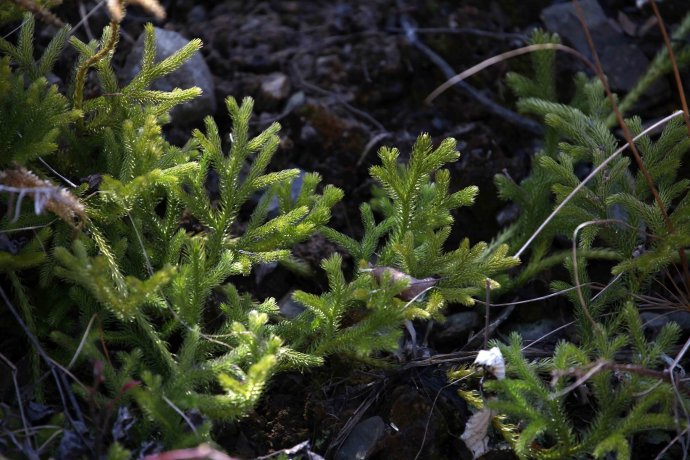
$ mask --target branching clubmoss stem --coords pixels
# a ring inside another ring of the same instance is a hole
[[[594,61],[597,76],[601,82],[615,114],[617,121],[623,132],[626,141],[637,164],[640,171],[641,171],[659,209],[662,214],[665,225],[669,233],[673,233],[675,229],[668,215],[667,211],[655,186],[653,180],[640,155],[634,142],[631,134],[624,120],[606,79],[599,57],[588,27],[584,18],[584,13],[578,0],[572,0],[577,12],[578,19],[581,24],[584,33]],[[678,248],[679,259],[684,273],[686,293],[690,296],[690,270],[688,267],[684,248]],[[687,120],[686,109],[684,109],[684,114]]]

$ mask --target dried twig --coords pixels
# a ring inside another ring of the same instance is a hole
[[[303,87],[308,90],[327,96],[333,97],[336,101],[353,114],[367,121],[376,127],[379,132],[387,132],[387,131],[381,122],[368,113],[351,105],[340,95],[334,92],[326,90],[312,83],[308,82],[304,79],[295,62],[292,62],[292,70],[296,78],[298,85]]]
[[[32,438],[29,431],[29,423],[24,410],[24,404],[21,395],[17,378],[17,368],[4,354],[0,353],[0,358],[11,370],[13,382],[17,399],[17,403],[19,410],[25,435],[25,448],[21,451],[31,459],[39,459],[38,455],[32,443]]]
[[[64,22],[46,8],[39,5],[34,0],[12,0],[18,7],[24,11],[27,11],[44,22],[58,27],[64,27]]]
[[[575,56],[595,71],[594,64],[583,55],[573,48],[561,44],[553,43],[545,43],[543,44],[535,44],[508,51],[489,58],[481,62],[458,74],[454,75],[428,95],[425,101],[428,105],[441,94],[451,87],[460,83],[471,76],[487,68],[509,59],[526,54],[546,50],[558,50]]]
[[[487,277],[485,286],[486,294],[485,311],[485,315],[484,336],[483,349],[487,349],[488,347],[489,334],[490,314],[490,310],[491,304],[490,300],[491,280]]]
[[[579,378],[571,385],[555,393],[549,395],[549,400],[557,399],[567,394],[583,384],[596,374],[600,372],[609,370],[618,372],[631,373],[643,376],[662,380],[672,385],[677,388],[672,377],[674,373],[673,367],[666,368],[662,371],[658,371],[634,364],[621,364],[609,361],[610,360],[600,359],[590,365],[583,368],[579,367],[573,367],[563,370],[557,370],[552,372],[552,377],[554,381],[561,377],[573,375]],[[682,389],[686,395],[690,395],[690,388],[683,386]]]
[[[534,121],[524,117],[498,104],[486,96],[464,81],[461,81],[452,86],[467,95],[495,115],[533,134],[540,135],[543,131],[541,125]],[[405,32],[405,36],[409,43],[413,45],[435,64],[442,72],[446,78],[450,79],[456,74],[443,58],[419,40],[411,20],[405,15],[401,15],[401,24]]]
[[[330,443],[325,455],[327,456],[331,450],[340,446],[347,438],[356,425],[361,419],[371,405],[375,402],[386,387],[389,381],[388,379],[384,378],[378,382],[377,387],[373,389],[367,398],[358,406],[353,415],[352,415],[341,429],[335,438]]]
[[[504,309],[488,327],[488,335],[492,334],[509,316],[511,314],[515,307],[511,305]],[[480,341],[487,333],[484,327],[482,330],[473,335],[469,338],[467,342],[461,349],[463,351],[474,349],[480,344]]]

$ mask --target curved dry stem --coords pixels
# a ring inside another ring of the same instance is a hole
[[[665,24],[656,4],[655,0],[650,0],[649,2],[657,19],[657,22],[664,41],[665,46],[667,50],[673,71],[679,97],[684,114],[685,121],[689,136],[690,136],[690,115],[680,74],[669,36],[666,30]]]
[[[587,66],[596,71],[595,65],[583,55],[573,48],[561,44],[551,43],[544,44],[534,44],[508,51],[492,57],[483,61],[460,73],[449,79],[437,88],[425,98],[425,103],[429,104],[441,94],[456,84],[489,67],[506,60],[522,55],[538,51],[549,50],[558,50],[572,55],[584,62]]]
[[[119,39],[119,23],[113,18],[110,23],[111,33],[109,40],[100,50],[89,58],[78,68],[75,79],[74,104],[74,108],[81,110],[83,105],[84,90],[86,75],[89,69],[105,57],[108,53],[114,49]]]
[[[88,324],[80,342],[72,358],[69,363],[66,367],[67,369],[71,369],[76,362],[85,344],[89,334],[97,315],[98,314],[94,313],[91,318]]]
[[[523,252],[527,249],[536,238],[551,221],[582,188],[614,159],[631,145],[627,143],[612,154],[598,166],[570,192],[566,197],[554,210],[535,231],[520,249],[515,253],[514,257],[520,257]],[[653,124],[632,139],[632,141],[636,141],[643,136],[671,120],[683,114],[683,111],[677,111]]]
[[[593,326],[596,328],[597,324],[591,315],[585,301],[579,278],[577,256],[577,236],[580,230],[592,225],[607,225],[613,223],[621,223],[625,225],[629,225],[627,223],[618,219],[604,219],[602,220],[596,220],[584,222],[577,226],[573,232],[572,245],[572,253],[573,273],[575,280],[575,286],[580,303],[584,313]]]

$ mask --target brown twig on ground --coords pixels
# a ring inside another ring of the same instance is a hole
[[[678,388],[673,376],[674,374],[672,367],[667,368],[662,371],[658,371],[634,364],[621,364],[609,361],[610,360],[600,359],[588,366],[584,367],[573,367],[563,370],[557,370],[552,372],[553,381],[565,376],[578,376],[577,380],[572,384],[558,392],[552,394],[548,397],[553,400],[562,397],[588,381],[591,377],[600,372],[609,370],[618,372],[631,373],[643,376],[662,380]],[[690,387],[685,385],[681,387],[686,395],[690,396]]]
[[[30,12],[31,13],[45,23],[53,25],[57,27],[64,27],[64,22],[46,8],[39,5],[35,2],[31,0],[12,0],[21,10]]]
[[[296,64],[293,61],[292,66],[292,70],[296,78],[298,85],[306,89],[317,93],[321,95],[335,97],[336,102],[355,115],[367,121],[376,127],[378,131],[383,133],[387,131],[381,122],[368,113],[353,106],[344,100],[342,96],[334,92],[326,90],[312,83],[305,81]]]
[[[482,330],[473,335],[469,338],[467,342],[461,349],[463,351],[474,349],[480,345],[480,341],[486,334],[487,329],[489,335],[493,333],[509,316],[511,314],[515,307],[511,305],[504,309],[496,318],[493,322],[488,325],[488,329],[482,328]]]
[[[332,449],[337,449],[347,438],[354,428],[364,415],[370,406],[377,400],[390,381],[386,378],[382,378],[378,383],[376,388],[372,389],[368,397],[359,405],[355,411],[338,433],[336,437],[330,443],[326,451],[325,456],[328,457],[329,453]]]
[[[535,135],[539,135],[543,133],[543,129],[541,125],[510,110],[498,104],[486,96],[482,94],[471,85],[463,81],[460,81],[452,86],[466,95],[495,115],[520,128]],[[439,68],[446,78],[451,79],[456,73],[444,59],[418,39],[415,28],[412,24],[412,21],[405,15],[401,15],[400,19],[407,41],[421,52]]]

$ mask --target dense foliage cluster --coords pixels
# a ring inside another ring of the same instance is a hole
[[[488,277],[518,263],[507,255],[507,246],[491,248],[482,243],[471,247],[467,241],[449,253],[443,248],[453,222],[451,210],[472,203],[476,187],[449,194],[449,172],[438,168],[459,157],[450,138],[433,150],[429,136],[421,136],[406,166],[399,166],[395,148],[380,151],[382,166],[371,169],[383,191],[375,206],[383,218],[377,223],[370,205],[361,206],[365,233],[361,243],[326,227],[332,206],[342,198],[342,191],[329,185],[321,186],[318,174],[305,174],[296,193],[292,187],[299,170],[266,171],[279,143],[277,122],[253,138],[248,133],[253,101],[228,98],[226,102],[233,129],[225,142],[212,118],[206,120],[205,132],[195,131],[184,147],[170,146],[160,131],[171,109],[200,93],[197,88],[161,92],[148,89],[154,80],[178,69],[201,45],[197,39],[162,62],[154,62],[153,27],[147,26],[140,74],[122,87],[109,64],[117,44],[117,23],[105,29],[100,42],[84,43],[73,37],[70,44],[80,53],[71,94],[63,94],[45,80],[70,31],[62,28],[38,60],[33,57],[34,20],[27,15],[16,46],[3,40],[0,82],[1,201],[5,212],[0,223],[5,242],[16,244],[11,235],[22,234],[23,242],[0,252],[4,298],[3,340],[31,341],[35,394],[48,401],[73,390],[99,414],[98,430],[86,434],[79,429],[93,424],[75,406],[55,416],[53,425],[64,431],[63,441],[52,446],[60,453],[70,436],[82,436],[87,456],[108,445],[112,458],[122,458],[130,448],[140,449],[144,440],[155,439],[166,447],[188,446],[209,438],[211,422],[245,416],[261,396],[263,387],[276,371],[317,365],[334,352],[374,363],[382,351],[395,351],[405,320],[437,318],[446,302],[472,303],[471,295],[480,291]],[[296,265],[290,248],[319,231],[340,244],[361,264],[352,276],[343,274],[339,255],[323,261],[330,289],[319,296],[297,291],[294,299],[305,306],[305,312],[293,320],[282,319],[274,299],[258,302],[236,288],[228,278],[248,275],[255,266],[276,261]],[[95,69],[102,95],[85,100],[83,87],[88,69]],[[430,278],[429,296],[404,297],[414,277]],[[108,428],[126,415],[135,421],[119,439]],[[71,384],[63,376],[96,375],[95,382]],[[243,226],[238,223],[250,200],[257,202]],[[218,196],[209,193],[209,176],[218,178]],[[40,378],[48,368],[60,376],[54,383]],[[359,321],[343,323],[345,314],[360,310]],[[382,273],[370,268],[376,264],[390,267]]]
[[[332,207],[343,197],[342,191],[307,173],[294,188],[300,170],[268,171],[279,144],[277,122],[254,136],[249,133],[253,100],[225,99],[233,130],[224,137],[211,117],[181,148],[169,144],[161,132],[172,108],[200,94],[197,88],[151,91],[152,82],[176,70],[202,46],[197,39],[162,62],[155,62],[154,28],[147,26],[140,74],[122,86],[110,65],[120,33],[116,21],[104,29],[100,42],[68,39],[79,55],[69,92],[62,92],[46,79],[69,36],[69,28],[60,29],[38,59],[34,55],[34,19],[26,15],[16,45],[0,38],[0,280],[3,363],[27,359],[32,378],[31,394],[18,394],[15,406],[1,406],[3,424],[18,433],[13,449],[28,451],[34,436],[22,431],[27,399],[60,407],[41,436],[44,452],[65,456],[78,438],[85,457],[129,458],[152,449],[184,447],[211,440],[212,423],[242,418],[255,406],[267,383],[278,372],[321,365],[332,354],[375,366],[398,348],[404,325],[412,320],[444,320],[441,311],[449,302],[471,306],[486,288],[507,290],[523,284],[542,271],[563,263],[571,279],[554,281],[551,288],[566,291],[573,308],[578,341],[560,343],[549,359],[530,363],[523,355],[519,336],[499,345],[508,363],[507,379],[483,383],[492,397],[484,400],[472,385],[461,392],[470,403],[495,410],[497,425],[520,457],[563,458],[614,453],[628,459],[632,435],[650,430],[684,430],[688,422],[678,415],[689,404],[687,387],[673,383],[674,368],[664,373],[664,357],[681,336],[679,327],[669,322],[655,338],[646,338],[639,314],[640,300],[690,244],[690,182],[677,174],[690,142],[683,121],[671,120],[655,141],[643,132],[639,118],[627,120],[654,185],[624,157],[610,127],[612,109],[600,82],[578,74],[575,95],[567,104],[557,100],[552,51],[534,53],[534,76],[508,76],[523,111],[542,118],[546,129],[543,149],[535,154],[530,175],[518,184],[505,175],[495,178],[500,196],[520,206],[521,216],[493,243],[448,245],[455,209],[472,204],[477,187],[450,192],[450,172],[442,168],[460,157],[451,138],[435,147],[428,135],[421,135],[404,163],[396,148],[382,148],[371,174],[378,184],[373,200],[360,206],[364,234],[359,241],[328,227]],[[329,288],[320,294],[295,291],[294,298],[305,310],[293,319],[283,318],[274,298],[259,302],[237,288],[230,278],[246,276],[258,265],[275,262],[299,267],[293,248],[318,233],[340,246],[355,262],[354,271],[346,274],[340,254],[322,261]],[[572,369],[595,370],[580,386],[589,392],[592,420],[578,426],[568,406],[568,387],[577,379]],[[597,294],[587,268],[591,259],[606,260],[613,268]],[[93,70],[98,78],[99,96],[84,96],[85,76]],[[531,238],[556,206],[562,207],[542,232]],[[536,33],[534,43],[554,42],[557,37]],[[511,254],[525,250],[523,267],[508,274],[521,261]],[[578,171],[579,164],[597,172],[586,179]],[[572,249],[555,249],[557,239],[572,242]],[[209,177],[217,178],[217,194],[209,191]],[[470,369],[460,369],[451,377],[468,376]]]

